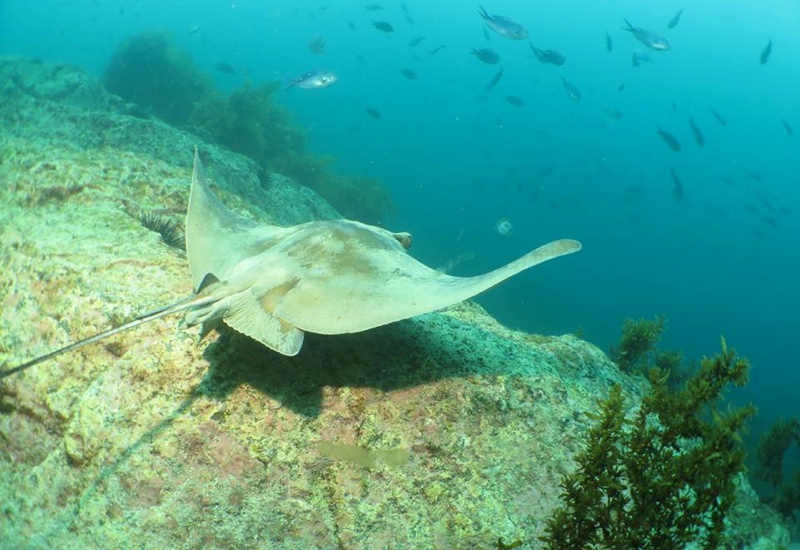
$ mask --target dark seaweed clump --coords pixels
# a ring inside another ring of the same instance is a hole
[[[182,227],[177,223],[172,220],[151,212],[141,212],[138,217],[139,221],[144,227],[161,235],[163,242],[169,246],[183,250],[185,250],[185,237]]]
[[[790,481],[784,481],[784,456],[793,443],[800,448],[800,422],[796,417],[786,421],[778,419],[760,438],[757,450],[758,469],[756,473],[757,477],[771,484],[773,488],[773,494],[764,500],[776,509],[785,517],[790,518],[800,507],[800,468]]]
[[[161,31],[148,31],[126,39],[119,45],[105,71],[104,84],[109,91],[173,125],[187,124],[195,104],[214,90],[211,78],[197,69],[188,54],[175,46],[169,33]]]
[[[275,103],[274,94],[281,88],[276,82],[255,87],[248,81],[227,96],[214,89],[209,76],[197,69],[188,55],[175,47],[169,35],[161,32],[146,32],[127,39],[119,47],[106,69],[105,84],[109,90],[174,125],[189,125],[204,135],[210,136],[218,143],[255,161],[265,173],[274,172],[280,173],[317,192],[325,198],[345,217],[376,225],[382,224],[385,215],[394,209],[388,190],[376,179],[335,175],[328,170],[334,158],[312,156],[306,152],[306,134],[286,109]]]
[[[649,375],[653,387],[631,419],[625,413],[622,391],[617,385],[602,405],[596,424],[589,432],[586,448],[576,457],[577,470],[562,479],[561,505],[548,520],[543,540],[548,549],[650,549],[683,548],[691,541],[708,550],[723,546],[724,519],[735,501],[735,477],[742,471],[745,453],[739,433],[745,422],[755,411],[753,405],[720,411],[717,406],[722,390],[730,384],[741,386],[747,382],[748,362],[727,348],[723,339],[721,353],[713,358],[704,358],[697,371],[679,391],[673,391],[666,384],[668,373],[652,368]]]

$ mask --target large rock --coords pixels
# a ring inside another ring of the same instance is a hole
[[[164,319],[44,363],[0,384],[0,548],[290,549],[467,549],[496,547],[498,538],[536,549],[545,519],[557,503],[560,477],[570,470],[590,422],[583,412],[593,410],[612,384],[622,384],[634,407],[642,394],[639,381],[625,376],[597,348],[573,336],[543,337],[507,330],[472,303],[358,334],[332,337],[308,335],[303,351],[295,358],[282,357],[230,330],[198,344],[195,332],[179,332],[176,319]],[[185,257],[134,218],[142,208],[180,217],[186,205],[193,145],[199,143],[209,174],[230,206],[259,220],[287,224],[337,215],[314,193],[276,175],[262,183],[252,162],[159,122],[137,116],[75,68],[7,60],[0,62],[0,191],[0,364],[13,365],[190,294],[191,288]],[[751,496],[730,518],[740,547],[776,548],[787,539],[785,530],[756,502],[744,480],[742,494]]]

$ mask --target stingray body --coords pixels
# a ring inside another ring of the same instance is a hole
[[[496,270],[479,276],[464,278],[445,275],[413,259],[406,251],[412,239],[408,233],[392,233],[381,228],[347,220],[315,221],[289,227],[261,225],[233,213],[212,193],[205,180],[199,156],[196,151],[186,226],[187,253],[195,294],[174,304],[149,313],[130,322],[0,373],[0,379],[45,360],[164,316],[185,312],[182,328],[200,325],[203,336],[220,321],[283,355],[294,356],[302,347],[305,332],[338,334],[358,332],[446,307],[469,298],[528,268],[548,260],[580,250],[580,243],[573,240],[553,241]]]

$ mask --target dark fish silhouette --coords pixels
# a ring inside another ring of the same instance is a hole
[[[612,39],[608,33],[607,31],[606,34],[606,48],[608,52],[612,52],[613,48],[613,44]]]
[[[381,120],[381,115],[379,111],[373,108],[371,108],[367,107],[365,110],[369,116],[377,120]]]
[[[577,102],[581,101],[581,94],[579,90],[573,84],[568,81],[562,76],[562,83],[563,87],[567,92],[568,96],[573,100]]]
[[[700,147],[704,147],[705,142],[704,137],[701,131],[694,121],[692,117],[690,117],[689,122],[694,139]]]
[[[226,74],[235,74],[235,69],[229,64],[225,62],[219,62],[215,64],[215,68],[219,71]]]
[[[653,32],[640,27],[635,27],[626,19],[624,19],[627,26],[621,29],[632,33],[636,39],[649,48],[658,51],[666,51],[671,49],[670,45],[666,38],[659,36]]]
[[[489,84],[484,88],[484,92],[488,92],[489,91],[499,83],[503,75],[503,69],[502,65],[499,71],[499,72],[495,74],[495,75]]]
[[[519,40],[527,38],[529,35],[528,31],[520,24],[504,16],[492,15],[487,12],[483,6],[479,6],[479,13],[486,23],[487,26],[499,34],[508,38]]]
[[[435,55],[440,51],[446,47],[446,45],[444,44],[442,44],[429,51],[429,53],[431,56]]]
[[[638,49],[633,52],[632,57],[632,66],[636,67],[640,66],[641,62],[647,62],[652,63],[653,61],[651,57],[644,51]]]
[[[507,95],[506,98],[507,103],[513,106],[520,107],[524,107],[525,103],[523,99],[517,96],[513,95]]]
[[[416,80],[418,76],[416,72],[414,70],[405,68],[407,69],[403,69],[399,72],[408,79],[412,80]]]
[[[768,63],[769,59],[772,52],[772,43],[771,38],[766,47],[762,51],[760,57],[760,62],[762,65]]]
[[[670,168],[670,182],[672,194],[675,196],[678,201],[682,201],[684,194],[684,188],[682,183],[678,177],[677,174],[673,168]]]
[[[625,87],[625,85],[624,83],[620,83],[617,88],[617,91],[620,92],[624,91]]]
[[[374,21],[373,19],[372,24],[376,29],[386,33],[394,33],[394,28],[390,23],[383,21]]]
[[[727,126],[727,122],[714,108],[709,106],[709,108],[711,112],[717,121],[723,126]]]
[[[672,150],[676,152],[681,152],[681,146],[678,140],[672,135],[667,132],[663,131],[659,126],[657,132],[668,147]]]
[[[423,41],[424,41],[426,37],[424,36],[419,36],[409,41],[408,46],[413,48],[414,47],[418,45]]]
[[[483,27],[483,32],[484,38],[488,41],[492,40],[491,39],[490,33],[489,33],[487,28],[485,27]]]
[[[671,29],[675,28],[678,24],[680,20],[683,10],[681,9],[672,17],[668,23],[667,28]]]
[[[470,53],[478,59],[483,62],[491,65],[496,64],[500,61],[499,55],[493,50],[488,48],[484,48],[478,49],[473,48]]]
[[[554,50],[542,50],[534,46],[529,41],[529,46],[538,60],[539,61],[546,64],[552,64],[558,66],[560,66],[564,64],[566,60],[565,56],[559,52]]]
[[[410,13],[406,4],[402,2],[401,7],[402,11],[403,11],[408,24],[412,25],[416,24]]]
[[[792,126],[784,119],[782,119],[782,123],[787,133],[790,137],[794,135],[794,132]]]
[[[320,54],[324,51],[325,43],[325,38],[320,34],[318,34],[313,36],[308,45],[310,51],[316,54]]]

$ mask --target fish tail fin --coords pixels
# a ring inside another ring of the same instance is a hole
[[[491,19],[491,16],[482,5],[479,5],[479,13],[483,19],[487,20]]]
[[[623,18],[627,27],[622,27],[621,29],[629,32],[633,32],[635,29],[631,23],[625,18]]]

